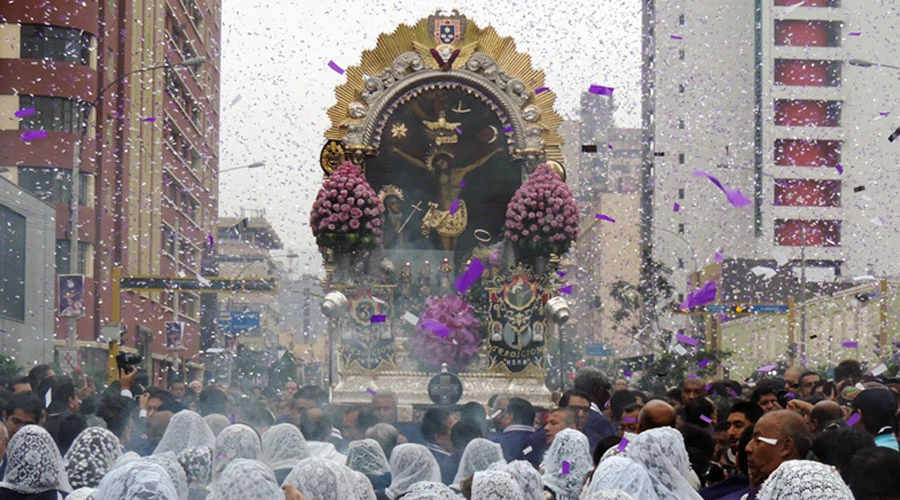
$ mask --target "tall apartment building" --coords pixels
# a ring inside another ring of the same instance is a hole
[[[860,67],[854,59],[886,64],[893,63],[895,19],[884,12],[884,4],[875,0],[844,1],[834,0],[743,0],[676,2],[649,0],[644,9],[643,114],[644,142],[642,203],[644,220],[653,226],[644,236],[655,258],[676,269],[675,284],[684,292],[691,272],[713,261],[716,250],[727,258],[783,261],[796,274],[804,261],[809,280],[846,280],[855,275],[894,276],[900,267],[890,254],[900,243],[897,228],[900,217],[892,198],[900,187],[900,180],[892,173],[900,158],[900,146],[887,140],[898,125],[900,83],[897,68],[874,65]],[[716,176],[727,189],[738,189],[753,202],[744,208],[731,207],[723,193],[707,179],[692,175],[698,169]]]
[[[24,190],[56,206],[56,272],[84,274],[85,315],[77,320],[77,344],[84,361],[105,356],[101,333],[125,331],[126,347],[142,351],[156,383],[163,383],[167,370],[180,364],[174,353],[167,351],[164,330],[165,321],[184,321],[186,351],[177,356],[192,361],[199,346],[200,297],[191,292],[123,290],[117,302],[112,296],[113,268],[121,268],[124,276],[197,276],[203,254],[209,252],[217,217],[218,169],[220,0],[111,1],[17,0],[0,6],[0,165],[9,169],[4,176]],[[82,116],[88,121],[80,151],[78,186],[77,269],[68,260],[73,239],[70,231],[74,154]],[[57,346],[67,344],[68,321],[56,319]],[[173,67],[197,56],[207,59],[200,67]],[[121,321],[116,325],[113,308],[118,302]]]

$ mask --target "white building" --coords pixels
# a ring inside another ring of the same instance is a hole
[[[890,143],[887,138],[900,124],[900,68],[854,65],[852,59],[888,64],[895,62],[896,16],[886,14],[884,3],[876,0],[805,0],[757,0],[670,2],[651,0],[645,4],[644,15],[644,174],[649,181],[642,202],[646,223],[652,218],[652,256],[676,269],[675,284],[684,291],[690,271],[712,261],[717,250],[727,258],[800,260],[803,246],[810,279],[847,279],[856,275],[895,276],[900,274],[900,263],[891,255],[900,245],[900,205],[892,198],[900,189],[900,180],[894,172],[900,159],[900,142]],[[726,189],[738,189],[753,202],[744,208],[733,207],[710,180],[692,175],[701,169],[718,178]]]

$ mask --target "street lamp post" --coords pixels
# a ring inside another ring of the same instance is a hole
[[[69,270],[71,274],[78,274],[78,249],[79,213],[78,209],[79,197],[79,183],[81,156],[81,149],[86,140],[87,128],[90,111],[94,109],[107,90],[126,80],[130,75],[161,69],[180,67],[193,67],[201,65],[206,61],[206,57],[196,57],[177,63],[169,63],[130,71],[104,87],[100,90],[92,101],[86,103],[78,102],[78,129],[73,149],[72,184],[71,189],[69,243],[70,241]],[[68,323],[68,330],[67,347],[76,348],[77,332],[77,318],[71,316]]]
[[[267,161],[263,160],[246,165],[235,167],[230,168],[219,171],[219,174],[242,169],[252,169],[264,167]]]

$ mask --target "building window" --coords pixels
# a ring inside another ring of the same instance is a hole
[[[19,95],[19,109],[35,108],[35,113],[20,120],[19,125],[19,130],[40,130],[78,133],[78,113],[81,101],[60,97],[40,96],[31,96]]]
[[[68,169],[33,167],[18,167],[18,173],[19,187],[45,202],[50,203],[63,203],[67,205],[71,204],[72,171]],[[92,206],[89,188],[93,178],[91,174],[79,172],[80,183],[79,188],[79,206]]]
[[[680,164],[684,164],[685,162],[685,154],[683,153],[679,153],[678,158],[678,163]]]
[[[679,225],[678,223],[678,234],[684,234],[685,230],[685,225],[684,223],[680,223]]]
[[[30,59],[42,59],[88,65],[90,60],[91,42],[91,35],[79,29],[63,27],[29,24],[23,24],[21,28],[21,58]]]
[[[25,281],[26,259],[26,217],[0,204],[0,239],[3,243],[0,247],[0,316],[24,322],[25,316]]]
[[[70,261],[70,241],[66,239],[56,240],[56,270],[57,274],[74,274],[69,265]],[[93,257],[93,252],[92,245],[86,242],[78,241],[78,274],[82,274],[88,277],[92,277]]]
[[[685,199],[685,189],[683,188],[679,188],[678,191],[678,199],[683,200]]]

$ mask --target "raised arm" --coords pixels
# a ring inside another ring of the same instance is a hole
[[[462,174],[464,175],[473,170],[478,168],[491,159],[495,155],[503,151],[499,148],[492,151],[478,160],[472,164],[468,166],[461,169]]]
[[[414,165],[418,167],[423,169],[427,168],[423,161],[408,154],[396,147],[393,147],[392,150],[399,155]]]

